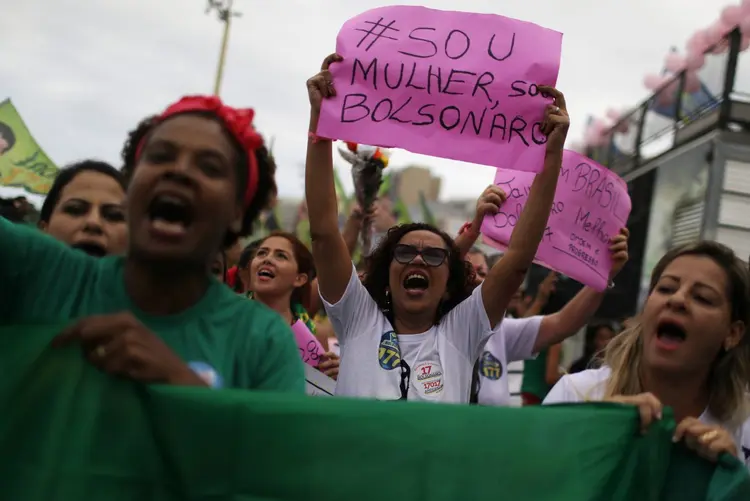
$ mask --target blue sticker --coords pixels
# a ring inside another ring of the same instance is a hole
[[[218,389],[223,387],[223,380],[216,370],[208,364],[204,362],[189,362],[188,365],[196,374],[212,388]]]
[[[400,366],[401,359],[398,339],[394,331],[389,331],[384,333],[381,337],[378,353],[378,359],[381,367],[386,370],[392,370]]]
[[[488,351],[485,351],[480,358],[479,367],[479,373],[484,377],[491,380],[498,380],[502,377],[503,371],[503,367],[500,361]]]

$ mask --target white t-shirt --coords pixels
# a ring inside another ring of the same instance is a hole
[[[386,400],[397,400],[401,398],[400,384],[402,379],[401,356],[410,369],[407,399],[448,403],[468,403],[474,363],[492,332],[482,299],[481,286],[476,288],[471,296],[458,305],[442,318],[439,324],[420,334],[396,335],[392,326],[360,281],[355,269],[352,267],[352,275],[343,296],[335,305],[322,301],[340,344],[341,358],[335,395],[364,397]]]
[[[597,369],[586,370],[575,374],[563,376],[547,395],[542,404],[570,403],[601,400],[604,395],[606,383],[611,371],[608,366]],[[750,468],[750,419],[746,420],[742,426],[733,429],[720,422],[706,410],[699,418],[703,423],[722,426],[733,434],[739,451],[739,455]]]
[[[478,363],[478,403],[482,405],[507,406],[511,405],[508,368],[509,363],[532,358],[534,345],[540,330],[543,315],[518,319],[506,317],[494,331],[487,343]]]

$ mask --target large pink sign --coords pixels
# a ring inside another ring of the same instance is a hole
[[[566,150],[548,225],[536,255],[536,262],[548,268],[564,274],[586,285],[602,290],[606,288],[612,263],[609,251],[609,240],[625,227],[631,210],[631,202],[625,182],[609,170],[593,161],[575,152]],[[494,183],[506,192],[508,198],[496,215],[486,217],[481,227],[486,242],[502,250],[506,249],[513,230],[524,207],[534,178],[534,173],[498,169]]]
[[[530,23],[497,15],[442,11],[414,6],[392,6],[370,10],[346,22],[337,36],[337,51],[345,60],[331,66],[337,92],[337,97],[324,101],[317,132],[321,136],[366,144],[401,148],[418,153],[505,168],[538,172],[543,164],[546,138],[540,131],[544,110],[550,99],[540,93],[537,85],[555,85],[560,65],[562,34]]]

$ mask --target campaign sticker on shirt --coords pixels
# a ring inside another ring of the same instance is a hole
[[[400,366],[401,359],[399,346],[397,336],[394,331],[389,331],[384,333],[381,337],[378,353],[378,358],[381,368],[388,370],[392,370]]]
[[[416,385],[423,393],[427,397],[435,396],[442,392],[444,384],[443,381],[443,373],[442,368],[438,362],[426,362],[417,365],[413,374],[416,378]]]
[[[217,389],[223,387],[223,382],[221,377],[215,369],[205,362],[189,362],[188,365],[198,376],[212,388]]]
[[[484,377],[491,380],[498,380],[502,377],[503,371],[503,367],[501,362],[488,351],[485,351],[480,358],[479,365],[479,373]]]

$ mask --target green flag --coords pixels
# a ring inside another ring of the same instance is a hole
[[[747,501],[750,497],[750,476],[737,459],[726,457],[715,465],[670,442],[674,426],[670,411],[643,436],[638,433],[638,416],[635,408],[610,404],[540,406],[515,409],[280,395],[257,392],[143,385],[101,374],[86,361],[77,347],[57,351],[47,346],[61,326],[0,327],[0,406],[0,482],[2,499],[17,501],[214,501],[221,500],[380,501],[384,499],[446,501],[481,500],[542,501]]]
[[[6,100],[0,103],[0,185],[5,186],[20,187],[31,193],[44,195],[48,192],[59,169],[49,158],[38,145],[10,100]]]

